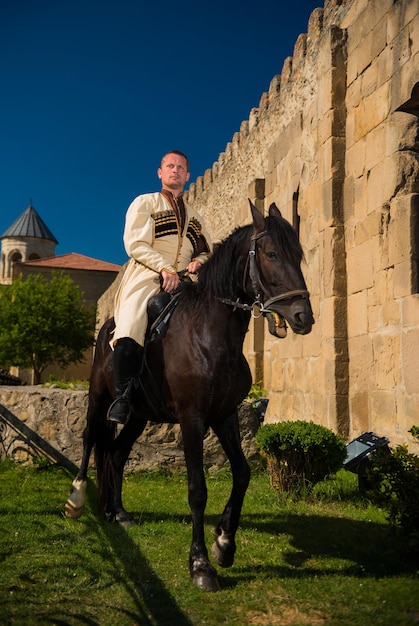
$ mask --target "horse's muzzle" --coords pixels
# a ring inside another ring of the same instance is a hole
[[[286,301],[277,302],[271,306],[269,310],[266,314],[268,321],[269,332],[274,336],[281,338],[287,337],[287,322],[294,333],[304,335],[310,333],[315,322],[312,311],[309,297],[305,296]]]

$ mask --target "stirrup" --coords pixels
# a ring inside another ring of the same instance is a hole
[[[127,400],[123,397],[118,397],[113,401],[108,410],[107,415],[107,420],[114,422],[124,425],[127,423],[129,416],[129,404]]]

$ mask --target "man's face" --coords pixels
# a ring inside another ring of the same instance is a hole
[[[185,158],[179,155],[170,153],[164,157],[161,166],[158,170],[158,176],[161,180],[163,188],[169,189],[171,191],[180,193],[183,189],[191,174],[187,170],[187,164]]]

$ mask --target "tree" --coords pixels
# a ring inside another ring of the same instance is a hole
[[[86,307],[84,295],[70,277],[64,273],[52,272],[50,280],[39,274],[31,275],[24,280],[20,275],[11,285],[0,289],[0,363],[4,366],[16,366],[33,369],[34,384],[41,382],[41,374],[49,364],[58,364],[62,367],[83,361],[83,352],[93,344],[96,319],[94,310]]]

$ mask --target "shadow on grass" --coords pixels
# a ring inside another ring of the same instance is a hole
[[[112,610],[116,613],[115,620],[108,623],[118,623],[117,613],[122,614],[134,623],[142,626],[161,625],[192,626],[192,623],[179,607],[173,597],[148,562],[137,545],[129,536],[125,529],[114,523],[108,522],[99,511],[97,507],[97,490],[95,484],[89,479],[87,493],[87,497],[94,520],[90,527],[102,536],[109,543],[105,548],[103,558],[110,559],[109,547],[115,566],[116,582],[124,587],[125,593],[130,596],[136,612],[129,611],[120,607]],[[122,570],[126,576],[121,580],[118,571]]]
[[[317,515],[301,515],[243,514],[237,534],[237,553],[243,562],[243,552],[246,548],[241,547],[241,535],[253,532],[262,533],[283,544],[281,551],[275,551],[274,543],[265,560],[258,564],[253,557],[250,568],[236,566],[231,570],[232,576],[222,576],[224,570],[218,569],[220,583],[223,588],[232,587],[242,579],[242,574],[246,574],[246,580],[255,579],[261,576],[284,578],[327,576],[335,574],[358,577],[362,576],[369,577],[415,576],[418,569],[417,555],[409,554],[407,546],[402,537],[393,534],[388,525],[337,517],[329,517]],[[140,511],[134,514],[136,519],[140,518],[141,523],[172,522],[183,524],[190,516]],[[206,515],[206,526],[215,527],[219,517],[215,515]],[[315,566],[321,559],[322,567]],[[336,566],[336,561],[341,561],[340,565]],[[235,577],[236,572],[241,574]]]
[[[292,514],[280,519],[272,517],[248,515],[243,516],[241,526],[243,530],[256,529],[280,540],[281,536],[287,536],[289,549],[282,551],[284,565],[276,569],[279,576],[316,576],[337,573],[348,576],[356,576],[387,577],[405,575],[409,576],[416,575],[418,564],[414,555],[409,555],[407,546],[403,539],[393,534],[387,525],[338,517],[328,517],[316,515],[300,515]],[[318,563],[321,558],[325,565],[322,569],[311,566],[309,562]],[[342,567],[332,567],[336,559],[342,561]],[[330,568],[325,559],[330,559]],[[268,567],[271,571],[272,562]]]

